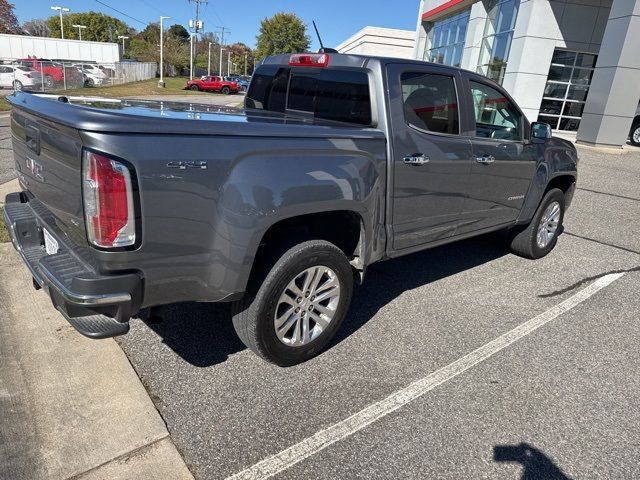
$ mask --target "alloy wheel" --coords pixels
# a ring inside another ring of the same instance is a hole
[[[319,265],[307,269],[297,275],[285,288],[278,301],[274,316],[274,326],[276,335],[280,341],[286,345],[296,347],[306,345],[320,336],[327,328],[334,317],[340,301],[340,283],[337,275],[331,268]]]
[[[561,208],[559,202],[555,201],[547,206],[541,219],[538,229],[536,239],[538,247],[545,248],[551,243],[557,231],[561,213]]]

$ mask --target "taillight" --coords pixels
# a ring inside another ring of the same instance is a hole
[[[324,68],[328,66],[329,58],[328,54],[294,54],[290,56],[289,62],[289,66],[296,66],[319,67]]]
[[[119,162],[100,154],[85,150],[83,157],[83,195],[85,218],[87,235],[90,242],[98,247],[109,248],[122,247],[134,245],[136,240],[135,227],[135,214],[131,176],[128,168]]]
[[[31,74],[30,73],[26,73],[23,75],[27,78],[31,78]]]

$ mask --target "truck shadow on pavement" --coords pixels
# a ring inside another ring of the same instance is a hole
[[[553,460],[538,449],[527,443],[522,443],[514,445],[495,445],[493,451],[493,460],[497,462],[519,463],[522,467],[522,473],[519,480],[537,480],[541,479],[550,480],[571,480],[553,461]]]
[[[365,325],[379,310],[404,292],[492,261],[509,253],[504,240],[499,234],[490,234],[424,251],[396,259],[377,263],[368,268],[364,284],[355,287],[351,307],[338,333],[326,350],[329,350]],[[246,348],[238,338],[233,328],[228,304],[183,303],[164,306],[161,311],[162,321],[157,323],[150,320],[146,311],[139,316],[150,329],[160,336],[165,344],[184,360],[197,367],[208,367],[225,361],[229,356]]]

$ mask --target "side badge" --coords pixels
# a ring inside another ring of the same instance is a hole
[[[186,169],[207,169],[207,162],[201,161],[176,161],[167,163],[167,168],[175,168],[183,170]]]

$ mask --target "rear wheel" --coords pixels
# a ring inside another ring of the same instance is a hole
[[[190,86],[190,90],[195,91],[196,91],[200,90],[199,86],[194,84]]]
[[[263,359],[281,366],[290,366],[306,361],[319,353],[335,335],[349,307],[353,286],[353,276],[351,266],[343,252],[333,244],[322,240],[313,240],[301,243],[289,249],[276,259],[273,257],[262,266],[262,275],[258,274],[254,281],[264,278],[259,285],[250,286],[244,298],[232,305],[233,327],[244,344]]]
[[[54,86],[54,82],[53,78],[49,75],[46,75],[44,79],[45,86],[48,88],[52,88]]]
[[[640,146],[640,122],[639,122],[633,126],[631,130],[630,139],[631,143],[636,146]]]
[[[13,86],[14,90],[19,91],[23,89],[23,85],[20,81],[16,80],[13,82]]]
[[[556,245],[558,236],[561,232],[565,208],[565,201],[563,192],[559,189],[555,188],[548,191],[543,198],[531,222],[528,226],[512,231],[511,251],[514,253],[525,258],[536,259],[543,257],[549,253]]]
[[[222,94],[227,95],[230,93],[230,88],[228,86],[224,86],[223,88],[222,86],[221,92]]]

